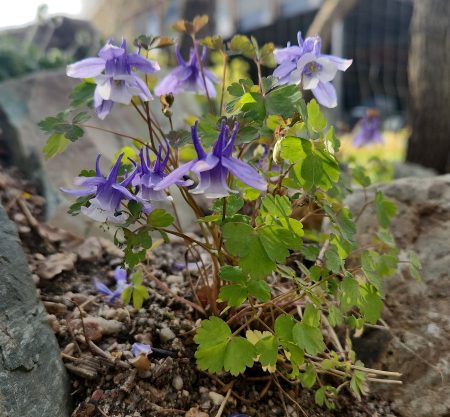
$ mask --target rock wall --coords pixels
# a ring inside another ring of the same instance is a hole
[[[378,188],[397,204],[398,211],[391,228],[401,252],[401,259],[407,261],[409,250],[415,250],[423,265],[422,282],[417,282],[409,275],[407,262],[402,263],[396,276],[385,281],[386,305],[383,316],[390,328],[389,332],[382,330],[370,330],[359,340],[355,340],[355,346],[368,365],[403,373],[403,385],[398,387],[390,385],[373,385],[372,390],[393,401],[394,410],[405,417],[448,417],[450,413],[450,210],[450,175],[425,178],[404,178],[385,185],[370,187],[368,194],[369,199]],[[358,222],[358,243],[363,246],[368,244],[378,227],[374,211],[370,208],[363,213]],[[358,213],[364,204],[364,191],[356,191],[346,199],[353,213]]]
[[[70,415],[70,399],[68,378],[60,356],[58,344],[48,324],[46,314],[42,305],[38,299],[28,266],[19,241],[15,226],[8,218],[0,205],[0,402],[0,417],[66,417]]]

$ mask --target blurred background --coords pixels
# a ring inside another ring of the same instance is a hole
[[[67,95],[74,83],[64,75],[64,65],[88,56],[95,56],[103,41],[111,37],[117,40],[128,38],[130,47],[133,39],[141,34],[148,34],[178,37],[172,26],[179,18],[192,19],[195,15],[206,14],[210,17],[209,23],[199,35],[219,34],[227,40],[237,33],[254,36],[260,44],[271,42],[282,47],[289,41],[295,44],[299,30],[305,35],[321,34],[324,51],[353,60],[352,66],[333,81],[338,93],[339,106],[326,114],[341,133],[343,154],[365,162],[376,156],[403,164],[397,170],[423,175],[450,172],[450,20],[450,0],[157,0],[49,0],[44,4],[39,0],[16,0],[1,8],[0,21],[0,161],[18,164],[30,172],[41,158],[36,150],[27,154],[26,147],[43,143],[41,137],[29,139],[29,134],[40,135],[32,125],[41,117],[67,108]],[[359,122],[369,108],[379,111],[384,143],[356,149],[351,143]],[[256,69],[239,57],[231,71],[236,79],[247,72],[256,79]],[[169,64],[174,63],[174,50],[170,49],[159,52],[158,61]],[[134,126],[131,120],[118,114],[112,122],[124,126]],[[185,39],[178,39],[185,57],[190,45]],[[208,58],[211,66],[216,64],[212,53]],[[189,108],[192,103],[186,102],[187,112],[196,113]],[[270,75],[273,69],[266,69],[265,75]]]

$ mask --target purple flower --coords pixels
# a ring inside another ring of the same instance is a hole
[[[325,55],[320,53],[321,45],[321,41],[319,37],[310,37],[303,41],[300,31],[298,34],[299,47],[287,45],[289,46],[286,48],[274,50],[275,59],[279,65],[274,72],[274,76],[279,78],[278,84],[287,84],[285,83],[297,84],[302,83],[304,90],[311,90],[314,96],[320,104],[328,108],[336,107],[337,103],[336,91],[331,82],[335,77],[338,70],[344,71],[351,65],[352,60],[343,59],[332,55]]]
[[[154,189],[161,190],[170,186],[183,178],[184,175],[191,171],[199,178],[199,182],[196,188],[189,192],[196,194],[204,193],[206,198],[217,198],[227,196],[231,191],[227,184],[228,171],[244,183],[258,190],[265,191],[267,187],[266,181],[260,176],[256,170],[249,165],[231,156],[239,125],[235,124],[230,140],[228,140],[229,130],[224,120],[222,123],[219,136],[211,152],[207,153],[203,149],[198,136],[198,120],[191,129],[193,142],[198,158],[176,169],[160,182]]]
[[[113,291],[111,290],[104,284],[95,277],[94,280],[95,287],[99,293],[103,294],[107,296],[107,302],[112,303],[119,297],[120,297],[122,293],[131,284],[127,283],[127,275],[126,270],[119,266],[114,270],[114,278],[116,282],[116,289]]]
[[[135,74],[131,69],[134,68],[145,73],[153,73],[160,69],[158,62],[147,60],[138,53],[128,54],[126,50],[126,43],[124,39],[120,47],[116,46],[110,40],[99,52],[97,58],[88,58],[67,66],[66,72],[68,76],[76,78],[84,78],[95,77],[97,86],[94,93],[94,106],[97,114],[100,119],[104,119],[110,112],[115,102],[125,104],[130,104],[132,96],[139,96],[144,102],[153,99],[145,82]]]
[[[376,109],[368,110],[366,116],[362,118],[359,124],[359,129],[357,133],[353,139],[353,146],[360,147],[371,144],[378,144],[383,143],[383,137],[380,131],[380,120],[379,113]]]
[[[121,161],[124,155],[123,152],[118,158],[108,176],[104,177],[101,172],[99,166],[100,154],[96,160],[96,175],[92,177],[86,177],[82,176],[75,178],[74,184],[83,188],[77,190],[61,189],[63,192],[77,196],[85,196],[94,195],[89,201],[90,207],[81,207],[81,212],[94,220],[102,222],[121,223],[126,220],[126,215],[119,211],[120,205],[122,200],[134,200],[143,203],[145,212],[149,212],[152,208],[149,204],[131,193],[126,187],[130,185],[136,173],[136,169],[131,175],[125,177],[123,181],[119,183],[116,182]]]
[[[169,156],[169,151],[167,151],[166,156],[162,160],[162,147],[159,148],[157,156],[153,166],[152,166],[149,153],[149,148],[146,147],[144,156],[144,148],[140,148],[140,164],[137,168],[136,176],[133,178],[132,185],[139,188],[137,195],[138,198],[147,201],[172,201],[171,197],[166,195],[166,193],[162,190],[155,191],[155,186],[159,184],[166,176],[165,172]],[[192,184],[192,181],[179,181],[176,185],[185,186]]]
[[[181,92],[194,92],[201,95],[206,95],[205,84],[200,69],[194,49],[191,49],[190,54],[190,59],[186,62],[181,55],[177,45],[176,51],[178,66],[159,82],[155,88],[155,94],[159,96],[171,93],[173,94],[177,94]],[[209,97],[215,97],[216,93],[214,85],[217,81],[216,76],[210,71],[203,67],[206,85]],[[206,51],[205,47],[203,49],[201,59],[202,62],[204,62]]]
[[[147,355],[152,353],[152,349],[150,345],[142,343],[134,343],[132,346],[131,350],[134,356],[137,357],[141,354],[143,354]]]

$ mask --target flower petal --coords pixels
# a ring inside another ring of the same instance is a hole
[[[139,71],[146,73],[152,73],[160,70],[160,68],[159,64],[155,61],[149,60],[140,55],[136,53],[133,53],[128,55],[128,64],[133,67],[134,67]]]
[[[337,106],[337,100],[336,91],[332,84],[328,82],[324,83],[325,82],[319,82],[316,88],[311,91],[319,103],[324,106],[329,108],[333,108]]]
[[[261,175],[253,168],[249,165],[239,160],[232,157],[222,157],[221,161],[223,166],[227,168],[232,174],[244,183],[248,185],[253,188],[263,191],[267,190],[267,183]]]
[[[120,266],[117,266],[114,272],[114,277],[118,285],[121,284],[123,285],[127,280],[127,273],[125,269]]]
[[[183,179],[183,176],[189,172],[197,161],[198,160],[193,160],[181,166],[173,171],[158,184],[154,189],[156,191],[162,190],[170,186]]]
[[[94,284],[97,291],[102,294],[107,295],[111,295],[113,292],[103,283],[96,278],[94,278]]]
[[[101,58],[88,58],[66,66],[66,72],[67,76],[75,78],[84,78],[95,77],[99,75],[105,68],[105,60]]]
[[[332,55],[321,55],[321,57],[325,57],[331,61],[336,65],[338,70],[342,71],[346,71],[352,63],[354,61],[351,59],[345,59]]]

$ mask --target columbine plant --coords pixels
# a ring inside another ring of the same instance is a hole
[[[273,43],[260,47],[255,39],[236,34],[227,46],[218,36],[198,40],[196,34],[208,20],[203,15],[192,22],[179,21],[174,28],[191,36],[193,47],[188,63],[177,53],[179,65],[157,84],[156,93],[160,97],[167,123],[160,124],[149,110],[148,101],[151,97],[146,78],[139,78],[139,72],[152,73],[160,66],[146,58],[150,49],[171,44],[167,38],[140,36],[135,43],[139,49],[130,55],[126,50],[124,41],[120,47],[107,43],[98,56],[68,66],[68,75],[87,79],[72,92],[72,108],[41,122],[41,128],[51,135],[43,152],[51,157],[82,136],[89,114],[76,111],[83,105],[93,106],[99,118],[106,116],[114,102],[133,105],[148,127],[149,138],[137,138],[134,132],[113,132],[131,140],[136,155],[120,153],[107,177],[101,173],[98,157],[95,170],[82,172],[75,180],[76,190],[62,190],[80,197],[70,210],[72,214],[80,213],[119,229],[114,241],[125,251],[124,267],[134,271],[128,284],[123,270],[116,270],[117,289],[113,291],[97,281],[97,289],[112,301],[120,291],[122,300],[140,309],[148,297],[144,281],[151,278],[142,263],[152,245],[151,233],[160,233],[166,241],[172,235],[183,237],[192,260],[199,252],[210,259],[205,266],[197,266],[190,273],[199,280],[192,293],[182,300],[203,319],[194,339],[198,346],[195,354],[199,368],[214,373],[226,371],[236,376],[251,367],[269,374],[281,389],[280,381],[298,382],[307,388],[317,387],[316,402],[332,408],[340,390],[347,386],[357,396],[365,392],[367,381],[399,375],[365,368],[355,357],[348,331],[362,331],[366,323],[377,324],[382,309],[383,279],[397,271],[398,251],[388,227],[397,209],[378,191],[373,202],[380,222],[379,233],[369,247],[358,247],[355,240],[356,226],[351,213],[343,204],[343,198],[349,189],[349,176],[342,174],[337,160],[339,141],[324,117],[316,100],[305,103],[301,90],[311,90],[319,103],[331,108],[338,102],[331,82],[338,71],[345,71],[352,61],[320,53],[320,37],[302,39],[299,33],[297,45],[275,50]],[[192,125],[174,131],[171,120],[173,100],[186,91],[206,96],[209,109]],[[242,55],[256,66],[258,78],[256,83],[247,78],[226,86],[225,79],[230,56]],[[178,202],[171,197],[174,187],[191,208],[201,233],[198,238],[185,234],[178,220]],[[221,83],[204,66],[206,60],[201,46],[219,51],[224,63]],[[361,169],[355,170],[353,181],[363,187],[370,186],[370,180]],[[182,146],[193,146],[197,157],[180,163]],[[212,200],[206,211],[194,198],[198,193]],[[150,353],[150,346],[135,344],[133,354]],[[263,77],[262,66],[274,68],[273,76]],[[414,257],[410,271],[416,276],[419,265]],[[159,207],[165,202],[173,205],[172,212]]]

